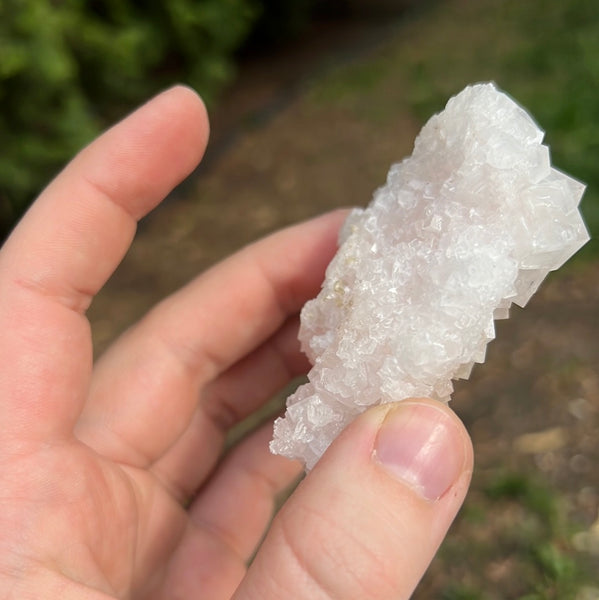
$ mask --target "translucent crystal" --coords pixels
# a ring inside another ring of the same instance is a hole
[[[484,361],[486,345],[494,336],[494,319],[506,318],[512,302],[524,307],[548,272],[559,267],[590,238],[577,208],[585,186],[552,167],[542,131],[522,108],[492,84],[479,84],[468,87],[449,101],[444,111],[432,117],[417,138],[412,156],[391,167],[385,186],[376,191],[369,207],[352,211],[341,230],[339,251],[329,265],[320,295],[303,306],[299,339],[313,366],[306,383],[288,398],[286,416],[276,421],[271,449],[274,453],[301,459],[309,470],[344,427],[368,406],[415,397],[431,397],[447,402],[452,391],[452,379],[468,377],[474,363]]]

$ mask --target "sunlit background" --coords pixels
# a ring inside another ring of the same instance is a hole
[[[90,310],[97,352],[156,301],[235,249],[277,228],[339,206],[366,204],[392,164],[410,153],[415,135],[426,119],[469,82],[493,80],[532,113],[545,132],[555,165],[589,184],[582,207],[592,235],[599,235],[599,6],[595,0],[287,0],[175,0],[171,2],[0,0],[0,220],[3,234],[53,173],[84,143],[151,94],[179,80],[195,87],[209,102],[213,137],[204,165],[143,223],[130,254]],[[414,598],[451,600],[520,598],[590,600],[599,598],[599,274],[599,247],[594,240],[561,272],[552,276],[528,307],[498,325],[497,338],[490,346],[486,365],[477,367],[470,381],[459,385],[452,404],[473,434],[477,461],[472,490],[462,513]]]

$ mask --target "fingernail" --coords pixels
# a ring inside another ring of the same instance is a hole
[[[403,402],[388,413],[380,428],[375,444],[374,457],[392,475],[408,485],[421,496],[428,500],[437,500],[448,490],[461,474],[465,459],[465,443],[464,438],[456,423],[440,408],[427,404]]]

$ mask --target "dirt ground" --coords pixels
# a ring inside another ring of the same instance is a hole
[[[216,261],[254,239],[283,226],[339,206],[363,205],[384,179],[389,164],[408,154],[420,124],[400,104],[392,116],[362,115],[352,104],[351,96],[333,104],[311,87],[312,80],[322,79],[356,57],[384,51],[385,40],[397,33],[387,18],[333,26],[313,32],[313,40],[288,47],[278,55],[247,63],[237,86],[226,95],[213,120],[213,147],[204,166],[175,194],[143,222],[130,253],[92,307],[90,314],[98,353],[123,329],[159,300]],[[553,276],[524,310],[513,309],[511,319],[497,323],[497,339],[490,344],[486,364],[476,367],[470,381],[458,383],[452,405],[471,431],[475,447],[476,468],[471,496],[446,545],[415,596],[419,598],[523,598],[534,579],[518,556],[518,539],[504,536],[528,522],[542,543],[593,568],[599,566],[599,320],[599,263],[587,263]],[[534,517],[521,517],[530,480],[541,484],[540,496],[556,496],[561,524],[535,524]],[[580,594],[532,596],[542,598],[599,598],[599,580]],[[513,475],[524,484],[511,488],[505,482]],[[500,488],[501,503],[491,490]]]

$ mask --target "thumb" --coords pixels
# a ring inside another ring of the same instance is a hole
[[[472,471],[472,446],[464,426],[447,406],[431,400],[409,400],[397,404],[380,406],[368,411],[347,427],[296,491],[274,521],[268,535],[235,596],[236,600],[271,600],[285,598],[318,600],[363,598],[371,600],[408,599],[431,561],[464,499]]]

